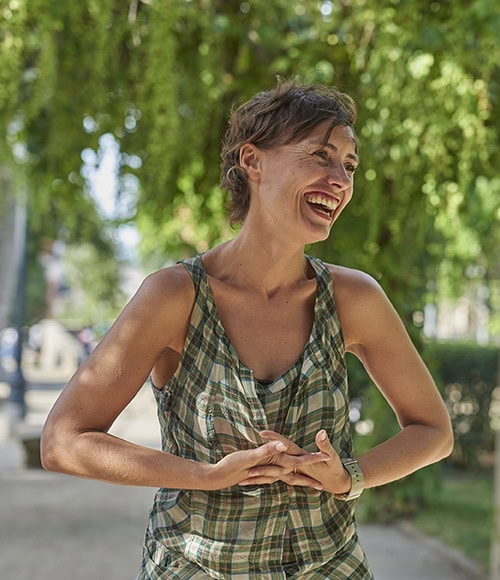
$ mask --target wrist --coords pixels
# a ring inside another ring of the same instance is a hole
[[[208,463],[196,461],[189,459],[183,459],[184,464],[182,471],[182,483],[179,487],[175,484],[171,486],[181,489],[202,490],[210,491],[208,490],[216,489],[215,485],[215,480],[213,472],[214,465]]]
[[[195,489],[208,491],[212,491],[221,488],[218,484],[219,479],[217,471],[217,464],[213,464],[202,462],[195,462],[195,475],[194,484],[192,489]]]
[[[342,483],[343,484],[339,485],[339,491],[334,495],[346,495],[350,493],[352,486],[352,480],[351,476],[349,472],[345,467],[343,464],[343,472]]]

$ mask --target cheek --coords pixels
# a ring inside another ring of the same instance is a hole
[[[352,199],[353,195],[353,182],[351,182],[351,184],[344,190],[343,195],[344,202],[347,204]]]
[[[343,211],[348,204],[349,204],[352,199],[353,195],[353,188],[352,183],[351,185],[348,189],[344,191],[344,195],[341,207],[341,211]]]

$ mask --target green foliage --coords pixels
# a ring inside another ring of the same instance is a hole
[[[490,417],[493,392],[497,385],[498,348],[459,343],[444,343],[429,341],[424,343],[424,359],[430,368],[450,414],[455,438],[454,452],[444,463],[448,466],[474,471],[482,464],[489,462],[494,447],[494,432],[491,425]],[[419,471],[404,479],[370,491],[370,499],[362,508],[363,517],[384,521],[413,515],[430,502],[439,488],[442,465],[436,464]],[[393,412],[379,391],[371,381],[361,365],[353,356],[348,356],[349,381],[351,397],[361,398],[362,404],[361,422],[355,430],[355,454],[361,454],[394,435],[400,430]]]
[[[119,287],[119,269],[116,259],[111,255],[103,255],[91,244],[81,244],[77,246],[68,248],[65,257],[66,284],[72,293],[76,295],[77,301],[70,301],[63,315],[64,320],[71,320],[74,327],[92,326],[97,322],[109,321],[116,318],[123,303],[124,298],[120,291],[116,291]]]
[[[126,16],[115,10],[115,2],[90,0],[72,5],[48,0],[12,0],[0,4],[0,35],[0,128],[2,135],[0,146],[4,163],[9,163],[13,175],[22,175],[21,190],[29,195],[30,250],[27,283],[27,322],[42,317],[45,311],[43,273],[36,250],[47,239],[63,239],[67,244],[92,243],[101,259],[97,261],[96,269],[114,253],[114,245],[105,222],[98,213],[89,195],[81,171],[81,152],[85,147],[97,148],[98,138],[93,122],[104,132],[123,123],[123,116],[118,123],[115,105],[120,92],[116,86],[118,63],[108,60],[108,49],[116,46],[122,21],[127,22]],[[108,34],[111,26],[116,34]],[[110,289],[111,300],[116,292]]]
[[[349,393],[351,399],[358,398],[363,398],[373,384],[362,364],[357,357],[350,353],[346,353],[346,360],[349,382]]]
[[[62,214],[74,205],[85,194],[80,170],[82,148],[97,145],[97,135],[90,129],[85,130],[84,119],[94,116],[98,119],[103,132],[114,126],[116,114],[113,107],[116,99],[110,81],[117,64],[108,62],[108,46],[113,45],[115,36],[108,33],[112,25],[119,35],[120,23],[114,21],[113,2],[90,0],[73,4],[56,3],[51,0],[16,1],[8,2],[3,14],[10,15],[0,22],[0,36],[7,48],[3,52],[0,67],[5,75],[10,71],[3,99],[0,99],[1,127],[13,152],[14,160],[21,164],[26,172],[31,172],[33,177],[30,187],[35,208],[44,213],[59,209]]]
[[[498,348],[481,346],[474,344],[448,343],[428,343],[423,354],[427,363],[433,371],[445,401],[453,423],[455,442],[453,454],[448,461],[457,467],[475,469],[494,450],[494,433],[490,419],[490,412],[493,394],[497,386],[500,352]]]
[[[354,92],[359,104],[359,128],[361,143],[361,164],[352,206],[342,217],[331,238],[321,247],[321,255],[369,271],[379,279],[405,318],[426,299],[428,281],[439,282],[444,278],[461,280],[464,264],[478,261],[485,264],[495,254],[487,236],[498,217],[498,192],[493,162],[497,139],[497,121],[491,117],[492,77],[496,64],[487,59],[474,66],[465,55],[466,47],[474,44],[479,53],[482,42],[489,47],[496,42],[488,17],[474,17],[476,6],[432,4],[436,8],[426,14],[424,25],[420,2],[384,3],[377,12],[370,2],[363,2],[365,8],[355,14],[351,31],[354,43],[361,47],[352,60],[358,79]],[[487,202],[477,186],[477,180],[488,183]],[[468,25],[461,39],[458,27],[474,21],[476,30]]]
[[[436,2],[429,14],[421,2],[373,2],[366,0],[357,4],[301,2],[253,2],[229,5],[224,2],[175,2],[178,18],[176,25],[160,15],[149,32],[152,45],[156,28],[163,30],[162,38],[174,34],[168,53],[152,49],[151,67],[166,74],[144,75],[145,86],[152,82],[148,95],[175,95],[146,108],[157,110],[160,126],[166,114],[160,110],[172,106],[176,114],[163,129],[163,142],[177,139],[174,148],[154,140],[145,145],[142,218],[145,246],[177,254],[199,250],[230,235],[221,222],[223,199],[216,192],[219,143],[230,103],[271,85],[276,74],[299,77],[311,82],[337,83],[358,98],[362,161],[355,199],[328,241],[313,251],[319,256],[369,271],[381,280],[407,322],[437,282],[445,280],[459,285],[465,264],[478,261],[489,271],[494,263],[494,238],[490,235],[499,213],[499,185],[494,168],[498,123],[494,112],[499,95],[494,81],[497,12],[491,2],[461,3],[452,7]],[[156,168],[148,164],[148,159],[161,159]],[[470,59],[470,51],[482,54],[481,59]],[[176,61],[174,74],[169,75],[172,60]],[[201,199],[193,202],[192,191]]]
[[[230,3],[224,0],[173,0],[167,3],[133,1],[126,8],[116,0],[62,3],[49,0],[6,2],[0,36],[2,44],[0,105],[7,141],[33,175],[32,186],[39,214],[58,217],[70,230],[78,221],[73,208],[88,216],[80,153],[85,147],[97,151],[99,137],[110,132],[120,145],[122,177],[134,173],[141,181],[137,220],[144,238],[144,254],[179,256],[199,251],[230,236],[224,213],[225,197],[218,189],[220,143],[231,104],[273,84],[276,75],[297,76],[309,82],[335,83],[352,94],[359,103],[358,131],[361,143],[361,162],[354,199],[329,240],[313,251],[321,257],[368,271],[380,279],[406,321],[433,291],[458,291],[466,263],[482,264],[488,279],[495,279],[497,235],[493,231],[499,217],[500,183],[497,176],[499,112],[498,57],[499,8],[493,0],[450,3],[394,0],[349,2],[264,0]],[[127,165],[131,154],[141,159],[141,167]]]

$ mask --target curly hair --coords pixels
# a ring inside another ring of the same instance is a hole
[[[266,149],[299,141],[311,134],[319,124],[329,120],[331,124],[327,132],[327,138],[334,127],[338,125],[353,127],[356,119],[356,105],[352,98],[336,89],[317,84],[303,85],[293,80],[279,80],[276,86],[270,90],[261,92],[231,112],[221,151],[221,187],[230,193],[230,219],[231,225],[243,222],[248,212],[250,201],[250,193],[246,174],[239,164],[240,148],[247,143],[251,143],[262,149]]]

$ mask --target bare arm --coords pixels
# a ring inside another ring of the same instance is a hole
[[[99,345],[71,379],[49,414],[42,433],[41,449],[42,463],[46,469],[78,476],[122,484],[185,489],[217,489],[236,484],[245,477],[251,467],[274,462],[283,455],[284,447],[276,442],[267,443],[255,449],[233,453],[215,465],[196,462],[131,443],[107,433],[114,421],[142,387],[153,367],[160,369],[159,375],[166,381],[164,360],[172,353],[171,360],[177,360],[183,347],[194,297],[194,291],[190,276],[181,265],[155,273],[148,277]],[[285,457],[284,462],[289,465],[289,472],[300,465],[301,458]],[[302,464],[325,459],[322,455],[309,454],[308,458],[302,458]]]
[[[186,274],[178,267],[155,273],[147,278],[98,346],[71,379],[48,416],[42,434],[41,449],[43,466],[47,469],[85,477],[139,485],[156,485],[170,476],[166,472],[178,473],[180,465],[172,464],[166,465],[163,457],[157,450],[147,449],[106,434],[114,421],[141,388],[158,358],[169,349],[176,349],[189,319],[189,301],[194,296]],[[195,476],[194,465],[185,464],[183,471],[187,482]]]
[[[372,278],[363,273],[342,268],[333,268],[336,297],[347,350],[355,354],[361,361],[369,374],[394,411],[402,430],[393,437],[360,456],[358,460],[364,472],[367,487],[378,486],[403,477],[448,455],[452,451],[453,437],[449,416],[430,374],[411,341],[400,318],[380,287]]]

